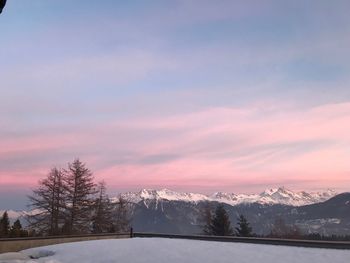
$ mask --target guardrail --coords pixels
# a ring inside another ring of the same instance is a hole
[[[50,245],[73,242],[93,240],[108,239],[125,238],[129,238],[131,237],[130,233],[113,233],[109,234],[103,233],[105,234],[97,234],[79,235],[59,236],[37,237],[15,238],[10,238],[0,239],[0,253],[11,252],[15,252],[30,248]]]
[[[250,243],[255,244],[278,245],[303,247],[318,248],[341,249],[350,249],[350,242],[344,241],[331,241],[309,240],[283,239],[275,238],[264,238],[246,237],[224,236],[216,236],[194,235],[188,235],[166,234],[150,233],[146,233],[134,232],[133,237],[147,238],[156,237],[163,238],[167,238],[186,239],[193,240],[212,241],[227,242]]]

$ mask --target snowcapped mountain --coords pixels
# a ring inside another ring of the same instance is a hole
[[[267,234],[271,231],[271,227],[277,217],[282,217],[287,224],[297,225],[304,233],[318,233],[326,235],[336,234],[341,235],[350,234],[350,227],[348,223],[350,219],[350,193],[337,194],[331,190],[318,192],[292,191],[280,186],[280,188],[268,189],[259,194],[240,194],[219,192],[209,195],[176,192],[167,189],[159,190],[149,190],[145,189],[138,192],[129,192],[121,195],[135,204],[130,206],[132,217],[132,224],[135,231],[183,234],[196,234],[201,233],[201,214],[207,207],[203,201],[224,203],[232,224],[237,223],[237,215],[244,214],[257,234]],[[27,222],[24,215],[38,213],[34,211],[18,211],[8,210],[12,224],[18,217],[25,228]],[[210,208],[215,209],[217,203],[211,203]],[[118,201],[118,197],[114,197],[111,201]],[[4,211],[0,211],[1,216]]]
[[[333,190],[328,190],[320,192],[304,192],[306,191],[296,192],[292,191],[283,187],[268,189],[259,194],[241,194],[218,192],[211,195],[207,195],[195,193],[188,193],[178,192],[167,189],[158,190],[144,189],[138,192],[128,192],[121,195],[122,197],[135,204],[142,202],[147,208],[154,200],[157,204],[161,201],[180,201],[188,203],[197,204],[204,201],[225,203],[233,206],[243,204],[250,204],[255,203],[267,205],[281,204],[295,206],[300,206],[318,203],[326,201],[338,194]],[[25,223],[24,219],[28,214],[32,214],[37,212],[36,210],[28,211],[21,211],[7,210],[11,222],[18,218],[23,219],[23,223]],[[115,202],[118,200],[118,197],[114,197],[110,199]],[[0,218],[4,211],[0,210]]]
[[[303,191],[299,192],[294,192],[283,187],[275,189],[269,189],[260,194],[260,198],[259,203],[278,204],[283,204],[287,205],[300,206],[317,203],[323,202],[329,199],[337,194],[334,190],[329,189],[325,191],[321,192],[307,192]]]
[[[175,201],[196,202],[203,201],[207,200],[210,201],[209,197],[205,195],[201,194],[188,193],[184,193],[172,191],[168,189],[156,190],[146,189],[144,189],[139,192],[128,192],[124,194],[122,194],[122,197],[134,203],[137,203],[141,201],[148,200],[162,200]]]
[[[259,194],[239,194],[219,192],[215,193],[212,195],[208,195],[192,193],[185,193],[172,191],[168,189],[156,190],[148,189],[144,189],[139,192],[129,192],[121,195],[122,197],[134,203],[138,203],[142,201],[146,203],[149,201],[159,201],[163,200],[172,201],[179,201],[195,203],[203,201],[214,201],[228,204],[233,206],[245,203],[247,204],[251,203],[268,204],[282,204],[286,205],[299,206],[323,202],[338,194],[333,190],[328,189],[328,190],[320,192],[307,192],[303,191],[299,192],[294,192],[284,187],[280,187],[278,188],[268,189]]]
[[[10,219],[13,218],[18,218],[24,215],[26,213],[23,211],[7,210],[8,216]],[[6,210],[0,210],[0,217],[2,217],[2,216],[5,211]]]
[[[23,226],[23,223],[25,226],[25,222],[24,218],[29,214],[31,214],[31,212],[23,211],[10,210],[6,210],[11,224],[17,219],[20,219]],[[5,211],[5,210],[1,210],[0,211],[0,218],[2,217]]]

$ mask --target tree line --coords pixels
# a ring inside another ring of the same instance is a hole
[[[9,217],[7,211],[5,211],[1,217],[0,220],[0,238],[8,238],[23,237],[27,237],[28,235],[28,231],[23,229],[19,219],[16,220],[11,227]]]
[[[277,217],[271,227],[270,233],[266,235],[258,235],[254,233],[252,228],[250,224],[245,216],[241,214],[237,217],[236,227],[232,228],[228,213],[222,204],[218,204],[214,212],[213,212],[211,207],[209,203],[208,203],[201,212],[201,216],[200,220],[202,223],[202,233],[206,235],[227,236],[252,237],[260,237],[279,238],[302,239],[306,239],[309,237],[313,239],[317,239],[322,237],[309,235],[304,235],[300,229],[295,225],[290,225],[286,224],[283,218]]]
[[[46,236],[97,233],[118,232],[129,232],[130,222],[129,203],[120,196],[116,202],[112,202],[108,196],[105,182],[100,182],[96,184],[92,173],[80,159],[75,159],[72,163],[68,163],[68,167],[63,169],[55,167],[51,169],[47,176],[43,180],[39,181],[39,185],[29,197],[29,206],[31,209],[31,213],[27,218],[32,235],[44,235]]]
[[[235,236],[248,237],[256,235],[252,232],[252,228],[249,223],[245,216],[241,214],[237,219],[237,225],[234,229],[231,227],[231,223],[227,212],[223,205],[224,204],[219,204],[216,208],[214,214],[211,208],[208,203],[202,212],[202,230],[203,234],[207,235],[224,236]]]
[[[232,228],[228,213],[222,204],[218,204],[214,212],[212,208],[208,202],[201,211],[199,220],[201,224],[202,232],[201,234],[207,235],[224,236],[254,237],[269,238],[297,239],[308,240],[316,240],[339,241],[350,241],[350,235],[322,235],[318,233],[313,233],[305,234],[295,224],[288,224],[280,217],[275,218],[269,233],[265,235],[259,235],[255,234],[246,217],[242,214],[237,217],[236,227]]]
[[[306,239],[310,235],[303,235],[301,231],[298,227],[294,225],[290,225],[286,224],[282,218],[276,218],[272,225],[271,230],[269,234],[263,236],[255,234],[246,217],[242,214],[238,216],[237,221],[236,227],[232,228],[229,216],[223,204],[218,204],[214,212],[208,203],[201,212],[201,216],[200,220],[202,223],[202,233],[206,235],[227,236],[254,237],[286,238],[299,239]],[[311,236],[309,237],[314,239],[319,238],[318,236]]]

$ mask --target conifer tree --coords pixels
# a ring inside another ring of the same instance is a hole
[[[60,228],[63,223],[64,216],[65,202],[65,189],[63,179],[63,172],[55,167],[51,169],[51,170],[45,179],[39,181],[39,186],[37,189],[33,190],[33,194],[29,198],[29,206],[37,212],[27,217],[29,223],[29,227],[37,232],[37,233],[45,235],[56,235],[60,233]]]
[[[68,168],[65,172],[64,180],[65,182],[67,194],[66,219],[64,230],[67,234],[86,233],[90,232],[91,228],[90,224],[93,216],[94,196],[97,192],[95,183],[93,181],[93,175],[91,171],[79,159],[75,159],[73,163],[68,163]]]
[[[7,237],[9,236],[10,224],[8,215],[7,211],[5,211],[2,216],[0,220],[0,237],[5,238],[3,237]]]
[[[238,224],[237,222],[238,227],[234,228],[236,229],[236,235],[239,236],[244,237],[248,237],[252,235],[252,229],[249,224],[249,223],[245,217],[241,214],[238,219]]]
[[[28,236],[28,232],[22,228],[22,226],[19,219],[17,219],[12,226],[10,232],[10,237],[24,237]]]
[[[212,220],[211,229],[211,234],[214,235],[221,236],[225,236],[232,235],[233,234],[233,230],[232,230],[230,221],[227,212],[222,204],[219,204],[216,209],[215,213]]]

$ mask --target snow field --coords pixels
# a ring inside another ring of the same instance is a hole
[[[238,243],[231,243],[177,239],[155,238],[135,238],[131,239],[116,239],[78,242],[61,244],[25,250],[21,253],[27,255],[40,254],[39,251],[53,251],[54,255],[37,259],[0,261],[0,262],[13,263],[76,263],[80,262],[89,263],[110,263],[114,262],[131,263],[210,263],[218,262],[223,263],[296,263],[330,263],[344,263],[349,262],[350,256],[350,250],[341,250],[279,246]]]

